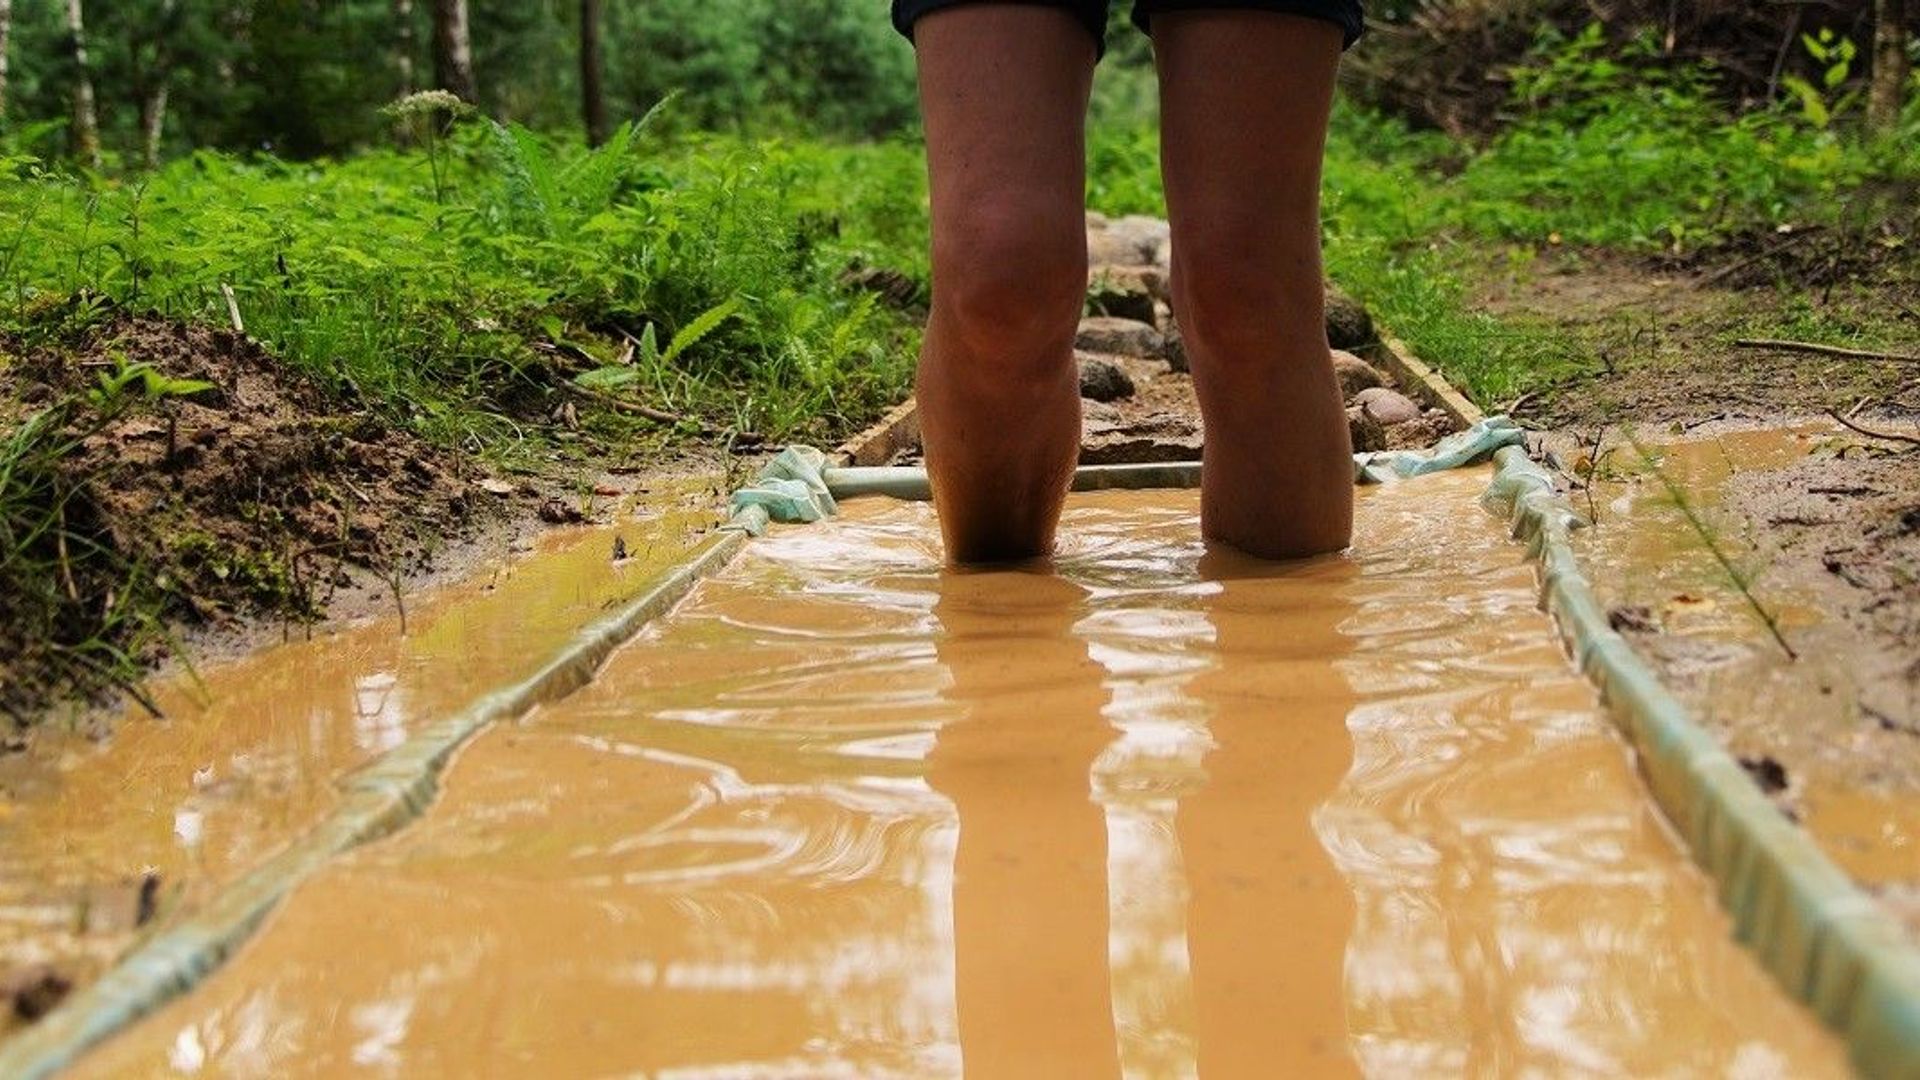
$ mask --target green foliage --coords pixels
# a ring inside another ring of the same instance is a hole
[[[779,437],[821,419],[823,436],[863,420],[897,399],[908,377],[917,332],[903,319],[838,284],[849,264],[878,263],[924,273],[924,205],[918,156],[908,145],[844,147],[731,137],[658,142],[630,124],[595,152],[515,126],[481,122],[458,126],[436,151],[373,152],[339,164],[299,164],[200,152],[134,184],[70,178],[15,159],[0,196],[0,327],[28,334],[76,294],[218,325],[228,320],[228,288],[250,334],[327,386],[357,397],[428,436],[509,450],[521,416],[534,414],[582,355],[589,369],[610,365],[628,341],[666,341],[622,386],[640,401]]]
[[[1513,71],[1509,121],[1488,143],[1471,144],[1343,104],[1336,109],[1326,155],[1322,210],[1329,274],[1372,306],[1378,318],[1484,402],[1497,403],[1594,365],[1579,343],[1547,327],[1500,320],[1468,310],[1465,281],[1483,276],[1489,251],[1521,259],[1555,245],[1683,255],[1739,236],[1772,236],[1776,228],[1910,217],[1913,193],[1920,185],[1920,159],[1910,149],[1920,137],[1920,99],[1910,104],[1897,134],[1869,139],[1830,116],[1811,118],[1799,107],[1767,107],[1731,116],[1712,94],[1716,72],[1699,66],[1658,67],[1656,41],[1609,42],[1595,25],[1571,36],[1543,29],[1528,60]],[[1110,213],[1162,213],[1156,134],[1147,120],[1096,125],[1090,137],[1089,204]],[[1846,83],[1853,54],[1846,41],[1829,33],[1804,43],[1825,67],[1826,95]]]
[[[1803,117],[1811,126],[1823,130],[1831,126],[1835,116],[1847,110],[1860,97],[1857,89],[1840,92],[1850,75],[1857,48],[1849,37],[1835,37],[1831,29],[1822,27],[1817,36],[1803,33],[1800,40],[1807,54],[1823,68],[1819,85],[1797,75],[1789,74],[1782,76],[1780,84],[1799,100]]]
[[[214,384],[201,380],[169,377],[145,363],[130,362],[122,353],[112,357],[117,362],[114,370],[97,375],[97,385],[87,394],[87,402],[98,412],[104,414],[117,413],[135,403],[151,403],[177,397],[190,397],[214,389]]]
[[[138,166],[142,158],[141,103],[163,84],[170,93],[162,146],[172,155],[208,147],[306,160],[379,145],[390,133],[377,111],[383,103],[431,84],[429,3],[417,0],[403,24],[390,0],[233,0],[217,4],[186,0],[116,0],[86,4],[89,47],[110,171]],[[891,29],[883,5],[827,0],[617,0],[604,6],[602,37],[608,104],[615,119],[638,118],[674,92],[685,95],[671,122],[684,129],[880,136],[912,128],[915,118],[912,48]],[[482,111],[497,120],[547,130],[575,127],[580,115],[578,4],[553,0],[469,0],[472,46]],[[15,3],[7,124],[65,120],[73,72],[60,3]]]

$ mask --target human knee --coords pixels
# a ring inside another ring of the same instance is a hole
[[[1243,235],[1176,237],[1176,262],[1172,283],[1177,319],[1188,346],[1217,358],[1216,363],[1233,363],[1237,357],[1271,356],[1277,348],[1323,340],[1324,303],[1317,247],[1312,245],[1296,255],[1281,245],[1251,241]]]
[[[1050,351],[1051,346],[1071,337],[1083,301],[1087,275],[1085,243],[1077,213],[1063,223],[1058,215],[1015,210],[980,209],[936,240],[934,255],[934,298],[936,317],[957,333],[969,348],[993,357],[1014,357]]]

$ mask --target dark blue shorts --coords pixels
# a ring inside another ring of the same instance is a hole
[[[1315,18],[1331,22],[1342,30],[1345,47],[1350,47],[1364,31],[1361,0],[1135,0],[1131,20],[1144,32],[1150,33],[1153,15],[1172,11],[1206,9],[1237,9],[1266,11]],[[1087,27],[1098,45],[1104,46],[1109,0],[996,0],[1056,7],[1069,11]],[[983,0],[892,0],[893,25],[911,40],[913,24],[923,16],[937,10]]]

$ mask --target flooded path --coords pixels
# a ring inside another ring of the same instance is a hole
[[[713,520],[711,492],[691,481],[664,488],[644,517],[625,517],[620,526],[552,530],[525,551],[503,552],[471,579],[409,600],[408,628],[391,616],[348,627],[327,627],[243,661],[209,666],[199,686],[183,674],[159,682],[152,692],[169,719],[159,722],[132,706],[106,741],[46,728],[25,755],[0,756],[0,971],[46,963],[74,982],[85,983],[124,951],[146,907],[161,918],[192,908],[309,829],[337,804],[340,778],[404,741],[421,723],[457,711],[490,686],[526,677],[579,628],[680,560]],[[617,565],[608,557],[616,534],[631,548],[633,557]],[[140,883],[153,880],[152,895],[142,901]],[[16,1018],[0,1015],[0,1038]]]
[[[1070,503],[1062,556],[1049,571],[943,572],[926,505],[855,501],[840,520],[775,533],[623,649],[591,687],[469,746],[428,818],[394,839],[362,849],[305,884],[232,964],[86,1061],[79,1075],[298,1075],[1023,1076],[1845,1075],[1840,1048],[1730,940],[1726,918],[1651,806],[1612,727],[1560,653],[1521,553],[1474,503],[1486,476],[1478,469],[1361,491],[1357,555],[1280,568],[1206,553],[1196,540],[1194,492],[1106,493]]]

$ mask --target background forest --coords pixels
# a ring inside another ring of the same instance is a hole
[[[638,468],[693,447],[749,448],[792,437],[831,443],[906,394],[926,295],[925,206],[910,48],[869,0],[0,0],[0,656],[0,708],[22,716],[50,699],[120,683],[169,646],[171,627],[259,613],[309,620],[326,606],[315,559],[378,567],[398,579],[445,523],[406,532],[417,494],[378,514],[367,509],[372,474],[329,479],[327,438],[377,427],[416,451],[554,490],[577,513],[602,469]],[[1760,334],[1877,348],[1914,340],[1920,108],[1903,0],[1814,0],[1786,5],[1638,0],[1382,0],[1347,64],[1326,166],[1325,229],[1330,275],[1482,403],[1559,421],[1620,407],[1594,391],[1605,379]],[[182,415],[219,397],[217,351],[238,350],[298,385],[299,482],[276,494],[197,480],[174,437]],[[1116,17],[1089,133],[1089,207],[1109,213],[1161,213],[1150,45]],[[1731,303],[1683,336],[1625,301],[1578,320],[1500,301],[1551,275],[1601,273],[1611,281],[1705,278]],[[166,450],[148,465],[102,439],[128,430]],[[1808,390],[1840,401],[1864,389],[1849,383]]]

